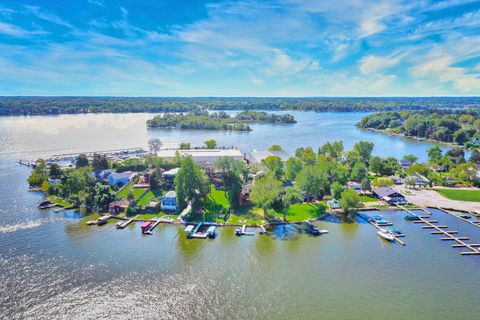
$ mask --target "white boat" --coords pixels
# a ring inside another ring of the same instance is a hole
[[[377,231],[377,235],[386,240],[391,242],[395,241],[395,239],[393,235],[386,230],[384,229],[382,229]]]

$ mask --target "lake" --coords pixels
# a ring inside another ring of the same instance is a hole
[[[151,114],[122,114],[74,115],[0,118],[0,284],[0,318],[11,319],[97,319],[101,318],[128,319],[136,318],[183,319],[219,318],[224,319],[419,319],[477,319],[479,313],[480,257],[459,256],[460,251],[418,225],[404,221],[402,212],[391,212],[383,214],[406,234],[405,247],[385,242],[377,236],[373,227],[360,220],[350,223],[344,223],[331,216],[317,224],[330,233],[319,237],[311,237],[296,227],[279,227],[271,234],[237,238],[231,228],[222,228],[215,240],[187,240],[181,226],[159,226],[150,237],[142,235],[137,224],[118,231],[113,222],[101,227],[90,227],[78,222],[82,215],[72,212],[39,211],[36,207],[43,196],[29,191],[26,181],[30,170],[15,163],[19,158],[28,159],[63,153],[141,147],[145,147],[149,137],[159,137],[166,146],[176,146],[180,141],[199,145],[209,139],[216,139],[220,145],[235,145],[245,152],[279,144],[291,153],[299,146],[311,146],[315,149],[327,141],[343,140],[347,149],[360,139],[375,142],[374,154],[400,158],[405,154],[414,154],[425,160],[427,144],[360,130],[353,126],[365,113],[311,113],[293,112],[298,124],[277,126],[254,124],[250,133],[161,130],[147,130],[144,124]],[[471,243],[480,243],[479,229],[433,209],[433,218],[471,238]]]

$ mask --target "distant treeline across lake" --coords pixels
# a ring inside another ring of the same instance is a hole
[[[417,110],[435,108],[475,108],[480,106],[480,97],[353,97],[343,98],[337,97],[322,98],[318,97],[302,98],[282,97],[278,98],[240,97],[35,97],[23,96],[21,97],[0,97],[0,115],[43,115],[93,113],[106,113],[149,112],[153,113],[164,112],[184,112],[202,109],[217,110],[276,110],[330,112],[382,111]]]

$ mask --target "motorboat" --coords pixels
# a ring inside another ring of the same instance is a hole
[[[381,229],[377,231],[377,235],[386,240],[391,242],[395,241],[395,239],[394,235],[389,232],[389,231],[385,229]]]

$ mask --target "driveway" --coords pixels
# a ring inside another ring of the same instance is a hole
[[[396,186],[393,188],[405,195],[406,199],[410,202],[419,206],[424,207],[430,206],[431,207],[438,207],[452,209],[462,211],[467,211],[480,212],[480,202],[472,202],[452,200],[446,198],[441,195],[434,190],[424,189],[413,189],[407,188],[403,185],[399,186]]]

